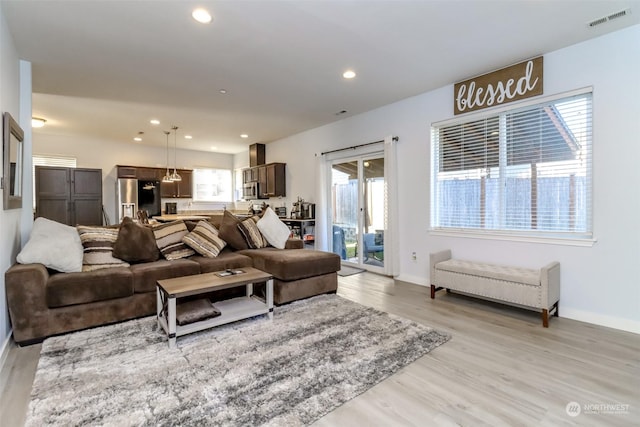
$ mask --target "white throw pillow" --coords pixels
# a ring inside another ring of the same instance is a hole
[[[39,263],[44,265],[49,268],[62,272],[78,272],[82,271],[83,252],[83,247],[78,233],[76,228],[44,218],[38,217],[34,222],[30,237],[27,243],[17,257],[17,262],[22,264]]]
[[[269,244],[279,249],[284,249],[291,232],[288,226],[281,221],[273,210],[268,206],[265,212],[261,219],[257,222],[257,226],[260,231]]]

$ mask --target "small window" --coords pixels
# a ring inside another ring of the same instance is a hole
[[[591,209],[592,153],[592,93],[588,92],[497,113],[490,113],[478,118],[432,125],[432,168],[431,229],[436,230],[468,230],[557,237],[592,238]]]
[[[232,202],[233,198],[232,185],[232,171],[227,169],[219,169],[195,168],[193,174],[193,187],[194,191],[193,196],[193,201],[214,202]]]

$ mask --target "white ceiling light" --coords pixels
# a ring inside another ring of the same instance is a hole
[[[142,138],[140,137],[134,137],[133,139],[135,140],[133,141],[140,142],[142,141]]]
[[[241,134],[240,137],[243,138],[247,138],[250,136],[247,134]]]
[[[185,139],[189,139],[189,140],[193,138],[191,135],[185,135],[184,137]]]
[[[192,13],[192,17],[197,21],[201,23],[206,24],[210,23],[212,20],[212,18],[208,11],[202,8],[196,8]]]
[[[40,128],[44,126],[46,122],[46,120],[41,118],[33,117],[31,123],[33,128]]]
[[[160,121],[156,119],[151,119],[150,122],[152,125],[159,125],[160,123]]]
[[[356,73],[352,70],[348,70],[343,73],[343,77],[346,79],[351,79],[355,77],[356,75]]]

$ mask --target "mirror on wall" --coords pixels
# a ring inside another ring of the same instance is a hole
[[[24,135],[23,131],[18,124],[8,112],[5,111],[3,123],[3,172],[3,181],[4,209],[14,209],[22,207],[23,181],[23,147]]]

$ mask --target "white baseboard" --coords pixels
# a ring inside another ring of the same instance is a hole
[[[12,338],[12,331],[10,330],[7,337],[5,339],[0,348],[0,379],[5,378],[4,374],[5,364],[6,360],[13,345]],[[0,384],[0,390],[4,389],[4,384]]]
[[[394,279],[399,281],[406,282],[422,286],[431,286],[427,283],[426,278],[417,276],[408,275],[404,274],[400,274],[400,275],[394,278]]]
[[[562,317],[602,326],[629,332],[640,334],[640,322],[633,320],[604,315],[566,307],[561,304],[560,307],[560,317]]]

